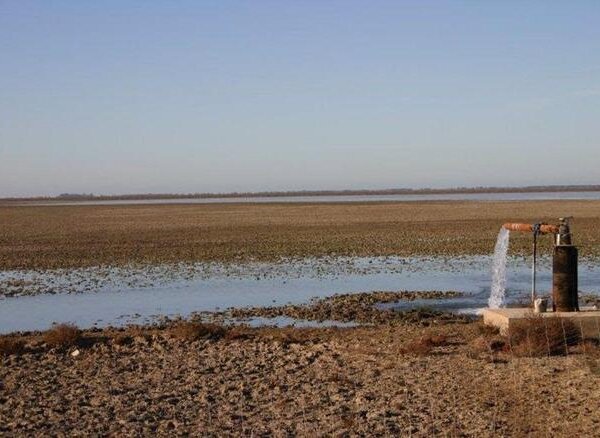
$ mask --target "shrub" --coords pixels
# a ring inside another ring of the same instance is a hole
[[[580,332],[572,321],[564,318],[535,316],[533,315],[520,322],[511,326],[507,336],[512,353],[518,356],[530,356],[535,357],[555,355],[564,355],[568,354],[568,346],[575,345],[581,340]]]
[[[251,330],[244,327],[235,326],[227,329],[225,336],[225,339],[232,341],[233,340],[241,340],[250,339],[252,336]]]
[[[423,342],[432,346],[433,347],[443,346],[448,345],[448,340],[446,335],[440,334],[426,334],[421,338],[422,342]]]
[[[57,347],[66,348],[77,344],[81,338],[80,330],[74,324],[61,324],[53,326],[53,328],[45,332],[43,339],[46,344],[52,347]]]
[[[21,340],[14,337],[0,337],[0,356],[7,356],[11,355],[20,354],[25,350],[25,343]]]
[[[209,324],[197,322],[185,321],[187,322],[182,322],[175,325],[170,329],[170,332],[174,337],[188,341],[194,341],[200,339],[218,339],[224,336],[225,330],[223,327],[215,324]]]
[[[113,337],[112,342],[116,345],[122,346],[132,344],[133,340],[132,336],[125,334],[118,334]]]
[[[487,336],[480,336],[470,341],[467,352],[468,357],[475,359],[479,359],[481,354],[484,354],[487,359],[496,362],[500,361],[499,354],[505,352],[508,348],[506,340],[498,336],[489,337]]]
[[[437,347],[448,345],[448,340],[446,335],[440,334],[425,334],[418,338],[414,339],[407,343],[402,347],[402,352],[406,354],[425,355],[431,353],[434,348]]]
[[[487,337],[491,337],[499,335],[499,328],[494,326],[482,324],[479,324],[477,327],[478,331],[481,336]]]
[[[274,342],[278,342],[285,346],[292,344],[304,344],[312,342],[318,339],[318,334],[314,329],[308,328],[291,328],[287,327],[283,328],[273,327],[267,327],[260,330],[257,334],[260,338]]]

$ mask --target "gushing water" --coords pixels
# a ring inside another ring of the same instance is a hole
[[[505,306],[506,302],[505,292],[506,288],[506,264],[509,242],[510,232],[504,228],[502,228],[498,234],[494,252],[492,268],[492,282],[490,298],[489,297],[488,304],[489,308],[500,308]]]

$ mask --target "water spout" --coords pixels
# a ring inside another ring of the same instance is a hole
[[[507,228],[503,227],[499,231],[495,247],[492,266],[492,282],[490,298],[489,297],[488,304],[489,308],[500,308],[505,306],[506,300],[505,294],[506,288],[506,264],[509,242],[510,232]]]

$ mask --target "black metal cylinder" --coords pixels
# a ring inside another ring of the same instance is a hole
[[[569,225],[567,219],[561,219],[561,223],[559,227],[559,232],[556,237],[557,241],[557,245],[572,245],[572,239]]]
[[[553,307],[555,311],[566,312],[579,311],[578,300],[578,252],[576,247],[571,245],[559,245],[554,247],[553,262]]]

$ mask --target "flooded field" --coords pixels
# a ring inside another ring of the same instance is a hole
[[[19,203],[13,200],[13,204],[45,206],[108,205],[129,205],[188,204],[248,203],[312,203],[367,202],[384,202],[395,201],[399,202],[422,201],[458,201],[462,200],[479,201],[508,201],[531,200],[600,200],[600,191],[569,191],[556,192],[548,191],[544,192],[485,193],[449,193],[427,194],[379,194],[357,195],[322,195],[300,196],[268,196],[184,198],[124,200],[95,200],[67,201],[63,200],[47,201],[29,201]]]
[[[375,291],[457,291],[463,295],[459,297],[402,301],[383,305],[404,310],[423,306],[456,312],[474,313],[487,305],[491,283],[491,258],[487,256],[454,258],[426,257],[345,257],[314,259],[286,260],[276,263],[205,263],[139,267],[67,269],[46,271],[7,271],[0,273],[0,332],[47,329],[53,322],[72,322],[81,327],[151,323],[165,318],[186,317],[199,312],[213,312],[225,309],[307,303],[311,299],[329,297],[333,295]],[[507,297],[509,304],[526,300],[530,291],[530,262],[522,257],[509,260]],[[594,261],[580,265],[580,290],[587,294],[599,294],[600,270]],[[546,258],[539,267],[538,290],[542,295],[550,290],[550,264]],[[297,322],[301,325],[308,322],[280,318],[275,320],[254,320],[249,323],[286,325]]]
[[[46,329],[54,322],[71,322],[83,327],[150,323],[205,312],[217,312],[225,309],[296,305],[341,294],[380,291],[457,291],[462,296],[438,297],[386,303],[381,306],[407,309],[422,306],[473,314],[488,303],[491,281],[491,256],[499,226],[507,218],[533,222],[544,219],[553,220],[567,210],[576,216],[574,227],[583,262],[580,268],[580,288],[583,294],[597,294],[600,276],[597,270],[600,203],[594,200],[530,201],[485,201],[438,201],[371,203],[321,203],[166,205],[104,205],[0,207],[3,228],[0,237],[0,332]],[[509,305],[527,298],[530,290],[530,236],[515,234],[510,242],[507,299]],[[550,261],[541,259],[538,291],[550,291]],[[248,319],[248,324],[315,324],[277,314],[276,320]],[[540,254],[548,255],[552,239],[540,239]]]

